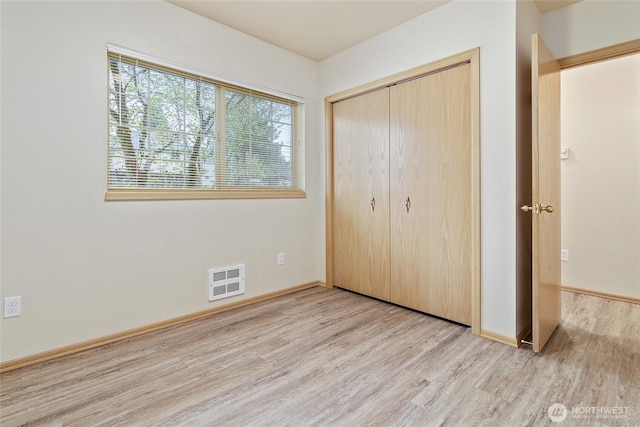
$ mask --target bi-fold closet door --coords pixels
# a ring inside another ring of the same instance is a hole
[[[350,290],[388,301],[390,300],[389,217],[389,88],[384,88],[334,104],[334,218],[335,282]]]
[[[471,187],[470,64],[464,64],[334,103],[334,281],[338,286],[465,324],[471,324],[471,224],[472,216]]]

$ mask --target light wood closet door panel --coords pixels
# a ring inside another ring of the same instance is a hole
[[[333,107],[334,115],[334,255],[334,282],[341,287],[385,300],[389,299],[389,110],[389,89],[380,90],[335,103]]]
[[[390,202],[391,220],[391,298],[393,302],[469,325],[471,321],[471,282],[472,278],[471,235],[472,212],[470,66],[463,65],[394,86],[390,94],[391,198]]]

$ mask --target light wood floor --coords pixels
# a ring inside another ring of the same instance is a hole
[[[79,426],[104,425],[285,426],[397,426],[466,425],[507,426],[552,425],[547,413],[550,404],[563,403],[568,409],[568,418],[561,425],[640,425],[640,306],[571,293],[563,293],[564,319],[543,353],[535,355],[530,349],[516,349],[472,335],[467,328],[348,292],[318,287],[37,365],[1,374],[0,425],[62,425]],[[572,407],[626,407],[623,418],[572,419]]]

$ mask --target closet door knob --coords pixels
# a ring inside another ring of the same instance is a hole
[[[407,212],[408,214],[410,211],[411,204],[410,197],[407,197],[405,204]]]

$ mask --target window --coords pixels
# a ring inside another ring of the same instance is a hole
[[[303,110],[300,102],[217,81],[203,76],[174,69],[110,51],[108,55],[108,71],[109,87],[108,114],[109,118],[107,200],[141,199],[303,197]]]

